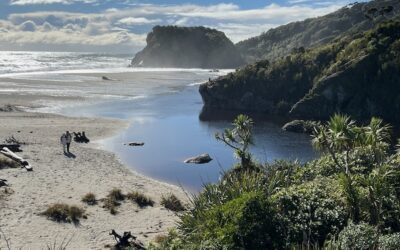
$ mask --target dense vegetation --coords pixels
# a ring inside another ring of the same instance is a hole
[[[382,22],[382,17],[371,19],[364,16],[373,17],[378,17],[374,11],[379,12],[382,8],[393,7],[392,13],[381,13],[389,17],[399,14],[400,10],[400,2],[396,0],[376,0],[365,3],[357,3],[344,7],[333,13],[320,17],[307,19],[303,21],[295,22],[272,29],[258,36],[238,43],[237,46],[240,51],[248,63],[266,59],[272,61],[278,59],[291,53],[292,49],[303,47],[308,48],[323,45],[332,42],[335,38],[344,34],[352,34],[370,29],[377,23]]]
[[[390,127],[384,124],[381,119],[373,118],[367,126],[357,126],[349,117],[342,115],[335,115],[326,124],[318,126],[313,136],[313,145],[323,154],[320,158],[304,164],[296,162],[280,161],[270,164],[259,164],[252,161],[250,165],[247,160],[252,158],[245,146],[251,144],[252,120],[245,116],[240,116],[235,120],[233,129],[226,130],[224,136],[218,135],[229,146],[235,145],[240,162],[231,171],[224,173],[218,184],[209,184],[204,187],[203,191],[193,198],[191,208],[180,216],[178,227],[151,249],[291,249],[303,247],[309,249],[400,249],[400,154],[392,150],[391,145]]]
[[[348,114],[359,120],[369,119],[373,116],[382,117],[385,121],[396,123],[400,122],[400,117],[397,115],[400,111],[400,20],[391,20],[382,23],[370,31],[364,33],[347,36],[327,45],[312,49],[298,49],[288,56],[272,63],[266,60],[249,65],[228,75],[201,85],[200,90],[206,108],[211,109],[247,111],[265,114],[275,114],[306,119],[327,119],[336,112],[340,112]]]
[[[153,67],[168,67],[191,68],[234,68],[244,64],[240,54],[233,43],[226,37],[224,33],[216,30],[203,27],[188,27],[166,26],[156,26],[151,33],[148,34],[146,48],[139,52],[132,61],[132,66]]]

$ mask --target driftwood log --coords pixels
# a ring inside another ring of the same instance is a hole
[[[8,181],[4,179],[0,179],[0,187],[7,186],[8,186],[7,182]]]
[[[20,144],[12,143],[12,144],[10,143],[8,144],[0,144],[0,150],[5,147],[6,147],[12,151],[13,152],[22,152],[22,150],[20,148],[21,145]]]
[[[129,247],[133,247],[133,249],[142,250],[146,250],[146,249],[142,243],[136,240],[137,238],[130,233],[132,232],[124,232],[122,236],[115,232],[117,231],[113,230],[110,233],[110,235],[114,236],[115,241],[116,239],[117,244],[115,245],[115,249],[117,250],[121,250],[125,249]]]
[[[2,147],[4,148],[0,149],[0,153],[9,158],[17,162],[23,166],[26,170],[31,171],[33,170],[32,166],[24,159],[16,154],[6,147]]]
[[[132,146],[144,146],[145,143],[143,142],[128,142],[130,143],[126,143],[123,145]]]

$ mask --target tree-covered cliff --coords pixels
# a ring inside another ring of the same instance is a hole
[[[166,26],[156,26],[151,33],[148,34],[147,41],[147,46],[141,52],[137,53],[135,57],[132,61],[132,66],[151,67],[168,67],[191,68],[235,68],[243,64],[243,60],[234,44],[226,37],[224,33],[216,30],[203,27],[188,27]]]
[[[380,24],[375,28],[367,32],[346,36],[326,45],[311,49],[299,49],[288,56],[271,63],[266,60],[249,65],[228,75],[201,85],[200,90],[206,109],[219,110],[231,110],[283,115],[311,119],[326,119],[336,112],[346,113],[360,120],[368,119],[373,116],[381,117],[387,121],[394,123],[400,123],[400,117],[396,114],[400,113],[400,20],[391,20]]]
[[[295,22],[272,29],[258,36],[238,43],[237,47],[240,51],[247,62],[254,62],[260,60],[267,59],[273,61],[283,56],[290,54],[292,49],[303,47],[309,48],[326,44],[331,42],[338,36],[345,34],[353,34],[357,32],[370,30],[377,23],[382,21],[382,19],[395,16],[400,13],[400,1],[396,0],[377,0],[368,2],[351,4],[327,15],[315,18],[311,18],[303,21]]]

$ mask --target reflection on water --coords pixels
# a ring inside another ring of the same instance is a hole
[[[159,180],[181,185],[191,191],[198,191],[204,182],[216,182],[220,175],[221,170],[230,168],[236,161],[233,156],[233,151],[214,139],[214,134],[231,125],[229,121],[200,121],[199,116],[202,106],[202,102],[195,86],[188,86],[183,90],[174,93],[153,96],[148,98],[131,101],[114,101],[81,108],[80,113],[109,117],[130,119],[131,125],[127,130],[115,137],[104,141],[105,148],[117,153],[121,160],[138,172]],[[310,145],[309,136],[285,132],[276,123],[264,122],[257,122],[254,130],[255,144],[251,149],[258,161],[272,161],[278,159],[288,159],[304,161],[311,159],[316,156]],[[202,165],[190,165],[182,163],[186,158],[204,153],[209,153],[214,160],[208,164]],[[122,144],[132,142],[145,142],[144,147],[129,147]]]

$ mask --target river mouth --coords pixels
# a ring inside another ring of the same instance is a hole
[[[151,95],[133,100],[116,100],[80,107],[79,113],[88,116],[96,116],[127,119],[131,125],[119,134],[102,142],[104,148],[116,153],[123,163],[139,173],[161,181],[180,186],[191,192],[199,192],[205,183],[214,183],[218,181],[222,172],[230,169],[237,161],[232,150],[215,139],[215,133],[220,132],[231,126],[233,116],[219,116],[219,119],[211,120],[199,120],[203,105],[197,86],[186,84],[174,87],[174,91]],[[313,159],[317,156],[311,146],[309,135],[293,133],[282,131],[281,126],[284,120],[275,118],[268,120],[255,119],[254,136],[255,145],[250,147],[255,159],[260,162],[272,162],[279,159],[296,160],[303,162]],[[214,159],[210,163],[201,165],[185,164],[184,160],[207,152]],[[144,146],[134,147],[124,145],[130,142],[144,143]]]
[[[217,114],[211,119],[201,119],[203,103],[197,88],[199,84],[223,74],[198,69],[186,70],[169,69],[155,70],[122,69],[123,72],[116,71],[96,70],[96,72],[57,72],[50,74],[23,75],[13,76],[5,82],[4,90],[13,93],[51,96],[36,104],[41,107],[34,111],[51,112],[69,116],[117,118],[126,120],[130,123],[129,127],[114,137],[102,140],[102,147],[115,153],[126,166],[143,175],[168,183],[181,186],[191,192],[198,192],[204,184],[217,182],[222,171],[230,169],[237,161],[232,150],[215,139],[215,134],[231,126],[234,114],[227,112]],[[281,159],[305,161],[313,159],[317,156],[311,147],[310,136],[282,131],[281,126],[284,121],[271,116],[266,120],[250,115],[255,121],[254,133],[255,145],[250,147],[255,159],[260,162],[270,162]],[[184,164],[184,159],[207,153],[214,159],[210,163],[201,165]],[[143,142],[144,146],[134,147],[123,145],[130,142]],[[107,81],[101,79],[104,75],[113,80]],[[86,135],[90,137],[90,131],[86,131]]]

